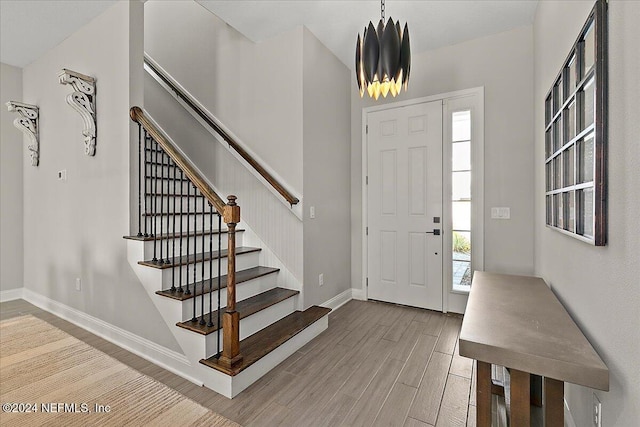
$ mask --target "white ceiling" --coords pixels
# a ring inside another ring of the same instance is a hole
[[[47,51],[60,43],[65,39],[117,1],[115,0],[9,0],[0,0],[0,61],[14,66],[23,67],[41,56]]]
[[[195,0],[255,42],[262,41],[303,24],[349,68],[353,68],[355,60],[354,55],[357,35],[372,20],[375,26],[380,18],[380,0],[282,0],[278,1],[262,0]],[[408,21],[412,53],[417,53],[504,31],[532,23],[538,0],[386,0],[386,20],[390,17],[401,22],[402,27]]]
[[[259,42],[303,24],[341,60],[349,67],[353,67],[356,36],[370,20],[377,21],[380,16],[380,3],[376,0],[227,0],[195,0],[253,41]],[[386,4],[386,16],[409,24],[412,53],[416,53],[504,31],[532,23],[538,0],[388,0]],[[0,61],[16,66],[23,67],[39,57],[112,5],[117,0],[0,0]]]

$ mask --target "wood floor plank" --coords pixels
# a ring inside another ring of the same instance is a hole
[[[470,383],[470,379],[457,376],[449,373],[437,420],[436,427],[464,427],[467,423],[467,419]]]
[[[406,385],[416,388],[419,386],[427,366],[429,360],[433,352],[437,339],[436,337],[425,335],[420,335],[415,346],[404,367],[399,377],[398,381]]]
[[[436,351],[447,354],[453,355],[461,325],[461,318],[451,316],[447,316],[445,319],[444,325],[438,339],[438,342],[436,346]]]
[[[458,330],[452,335],[456,321],[447,321],[450,317],[441,313],[378,302],[351,301],[329,315],[329,328],[235,398],[231,400],[164,370],[137,356],[24,301],[18,300],[0,304],[0,319],[12,318],[24,314],[33,314],[75,337],[82,340],[131,367],[145,373],[199,403],[241,424],[249,426],[303,425],[307,426],[372,425],[394,418],[394,425],[416,427],[435,426],[441,405],[446,413],[452,405],[444,401],[448,375],[469,379],[469,387],[475,387],[476,378],[474,363],[470,363],[471,376],[467,378],[469,363],[459,358],[456,346]],[[474,425],[475,396],[474,392],[469,394],[467,420],[469,426]],[[414,384],[419,386],[412,401],[393,404],[400,395],[406,396]],[[420,366],[424,361],[419,355],[427,352],[432,342],[434,350],[426,364],[420,381]],[[401,406],[409,404],[407,419],[397,419],[395,414],[403,411]]]
[[[408,417],[405,422],[404,427],[435,427],[431,425],[416,419]]]
[[[404,420],[407,418],[407,414],[414,397],[418,389],[398,382],[396,382],[379,412],[374,422],[374,426],[389,427],[393,427],[404,424]]]
[[[450,369],[450,373],[466,378],[471,379],[472,373],[473,364],[473,360],[459,355],[458,344],[456,343]]]
[[[410,409],[409,416],[432,425],[436,424],[438,413],[446,382],[451,361],[451,355],[434,352],[427,366],[427,368],[415,398]]]
[[[371,426],[378,413],[379,409],[383,404],[387,397],[403,366],[403,362],[393,359],[388,359],[384,365],[384,369],[380,369],[369,385],[349,413],[342,425],[355,427],[362,426]]]

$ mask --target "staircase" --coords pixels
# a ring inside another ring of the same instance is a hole
[[[296,311],[299,291],[278,287],[278,269],[259,265],[261,248],[242,246],[244,229],[236,227],[241,221],[236,196],[229,196],[225,204],[192,164],[153,123],[141,108],[133,106],[130,117],[139,125],[139,161],[138,234],[126,237],[129,262],[191,364],[186,376],[231,399],[327,328],[330,309],[314,306],[302,311]]]

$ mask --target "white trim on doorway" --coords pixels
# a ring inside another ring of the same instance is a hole
[[[484,232],[484,96],[484,87],[472,88],[392,103],[362,108],[362,174],[361,178],[362,186],[362,273],[362,291],[354,289],[352,298],[367,300],[368,296],[367,280],[368,272],[368,252],[367,229],[368,225],[367,198],[368,155],[367,142],[367,115],[372,112],[430,102],[441,100],[445,103],[442,111],[448,114],[447,103],[460,98],[475,97],[475,105],[479,107],[476,115],[477,119],[473,119],[473,138],[477,139],[478,150],[472,154],[472,167],[479,178],[473,187],[474,194],[477,193],[476,202],[473,209],[472,227],[476,226],[478,235],[476,243],[480,249],[478,263],[474,263],[474,269],[483,270]],[[462,314],[466,305],[467,294],[453,291],[445,273],[443,277],[443,312],[453,311]],[[450,189],[446,187],[443,189],[449,191],[445,197],[450,199]],[[446,133],[443,131],[443,145]],[[443,114],[444,125],[447,119]],[[449,268],[443,265],[444,272]]]

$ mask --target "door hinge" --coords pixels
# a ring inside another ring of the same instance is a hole
[[[368,176],[366,176],[366,185],[368,185]]]
[[[366,126],[366,134],[368,134],[368,129],[369,131],[368,123]]]
[[[369,285],[368,276],[366,279],[366,285],[368,288]]]
[[[368,227],[366,227],[366,234],[368,237]]]

